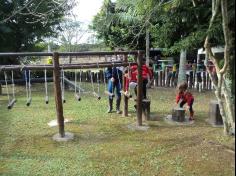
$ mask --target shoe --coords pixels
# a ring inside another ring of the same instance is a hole
[[[112,113],[113,105],[113,99],[109,99],[109,108],[107,112],[108,113]]]
[[[116,111],[117,114],[121,114],[123,112],[119,110]]]
[[[190,121],[194,120],[194,112],[190,112],[190,116],[189,120],[192,120]]]

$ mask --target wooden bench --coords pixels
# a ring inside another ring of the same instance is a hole
[[[145,120],[150,120],[150,107],[151,101],[146,99],[142,100],[142,115]]]

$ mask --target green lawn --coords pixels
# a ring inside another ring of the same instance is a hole
[[[75,133],[75,140],[64,143],[59,143],[52,140],[52,136],[59,132],[57,127],[50,128],[47,123],[56,118],[54,99],[51,86],[50,89],[51,96],[49,105],[44,104],[44,85],[34,84],[32,94],[33,96],[32,107],[25,107],[25,96],[24,87],[17,87],[17,103],[14,108],[10,111],[6,109],[7,101],[7,95],[0,96],[0,175],[15,176],[109,176],[190,176],[230,176],[234,175],[234,138],[223,135],[223,128],[213,128],[204,121],[208,116],[208,111],[209,101],[215,97],[212,92],[206,92],[201,94],[194,92],[195,98],[194,108],[196,113],[196,122],[190,126],[175,126],[167,124],[163,119],[166,115],[170,114],[174,103],[175,90],[161,88],[148,90],[152,101],[151,107],[152,115],[158,117],[158,121],[146,122],[151,128],[147,131],[133,131],[128,129],[127,125],[135,123],[135,114],[132,101],[130,104],[130,111],[131,117],[123,118],[118,114],[106,114],[107,106],[107,98],[103,95],[102,100],[98,101],[92,96],[88,94],[82,96],[82,102],[76,102],[73,96],[73,92],[66,91],[66,98],[67,102],[64,106],[64,114],[65,118],[72,119],[71,123],[66,124],[65,131]]]

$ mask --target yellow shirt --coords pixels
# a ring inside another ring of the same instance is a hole
[[[177,71],[177,65],[175,64],[174,63],[172,71],[175,72]]]
[[[52,58],[51,57],[47,59],[47,64],[51,65],[52,63],[53,65]]]

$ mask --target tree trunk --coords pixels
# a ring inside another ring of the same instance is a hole
[[[150,33],[148,27],[146,30],[146,65],[149,66],[150,60]]]
[[[186,59],[187,55],[187,51],[184,49],[181,50],[180,59],[179,69],[178,80],[178,84],[179,84],[186,81],[187,77],[186,79],[186,67],[187,57]]]

